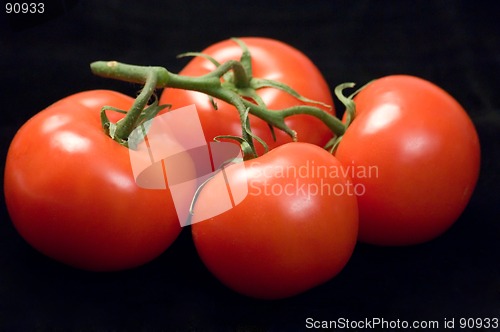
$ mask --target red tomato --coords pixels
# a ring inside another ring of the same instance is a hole
[[[69,265],[87,270],[106,271],[130,268],[146,263],[161,254],[176,238],[181,230],[169,191],[142,189],[137,186],[132,173],[128,149],[120,145],[103,133],[100,121],[100,110],[104,104],[127,110],[132,105],[133,99],[113,91],[89,91],[73,95],[59,101],[31,118],[16,134],[10,146],[6,162],[4,186],[7,207],[14,225],[27,242],[44,254]],[[108,112],[111,118],[118,113]]]
[[[247,45],[252,56],[253,77],[279,81],[291,87],[304,97],[331,105],[333,115],[333,101],[328,85],[319,70],[304,54],[288,45],[278,41],[270,39],[253,37],[255,38],[239,38]],[[215,110],[208,97],[201,93],[190,91],[166,88],[160,99],[160,104],[171,104],[173,109],[188,105],[195,104],[199,112],[206,139],[209,143],[217,135],[232,135],[241,136],[241,126],[239,116],[236,108],[220,100],[215,100],[219,110]],[[287,125],[298,133],[298,140],[324,146],[332,136],[331,131],[319,120],[309,115],[295,115],[286,119]],[[256,91],[270,109],[276,110],[304,104],[285,92],[272,88],[263,88]],[[278,129],[274,129],[278,140],[274,143],[268,123],[250,114],[250,121],[253,133],[260,137],[268,144],[270,149],[291,141],[290,136]],[[211,56],[221,63],[231,60],[239,60],[242,53],[240,46],[232,40],[225,40],[209,47],[202,52]],[[214,70],[215,66],[209,61],[201,57],[194,57],[179,74],[189,76],[201,76]],[[262,155],[263,149],[260,144],[256,143],[257,152]]]
[[[447,230],[458,218],[468,203],[477,181],[480,163],[480,148],[477,133],[468,115],[457,101],[442,89],[427,81],[412,76],[396,75],[379,79],[370,84],[355,97],[357,115],[345,134],[335,155],[347,167],[351,167],[354,182],[362,187],[358,200],[360,216],[359,241],[380,245],[408,245],[421,243],[433,239]]]
[[[311,144],[298,142],[283,145],[256,159],[245,161],[244,167],[232,173],[231,182],[233,187],[248,186],[248,194],[242,202],[226,212],[192,225],[193,239],[200,257],[207,267],[221,282],[237,292],[256,298],[274,299],[292,296],[325,282],[339,273],[349,260],[357,241],[358,219],[357,200],[350,181],[341,171],[342,166],[336,158],[320,147]],[[211,208],[226,194],[227,188],[221,180],[222,173],[218,173],[202,190],[195,204],[194,215]]]

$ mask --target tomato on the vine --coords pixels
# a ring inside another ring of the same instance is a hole
[[[339,161],[327,151],[312,144],[299,142],[282,145],[255,159],[245,161],[244,166],[230,173],[232,187],[248,186],[248,194],[242,202],[229,210],[206,220],[191,225],[194,243],[202,260],[207,267],[223,284],[242,294],[256,298],[273,299],[289,297],[305,291],[329,280],[342,270],[351,256],[357,240],[358,220],[357,200],[350,179],[345,174]],[[221,171],[202,188],[194,207],[194,216],[212,208],[228,191]]]
[[[132,173],[128,149],[114,141],[102,131],[99,112],[104,105],[111,105],[124,110],[129,109],[133,102],[132,98],[113,91],[96,90],[71,95],[55,103],[28,120],[17,132],[9,148],[5,169],[4,182],[5,197],[9,214],[15,227],[26,241],[42,253],[59,261],[78,268],[97,271],[107,271],[131,268],[148,262],[161,254],[177,237],[181,229],[169,190],[151,190],[138,187]],[[117,120],[118,113],[109,112],[110,119]]]
[[[272,39],[256,37],[239,38],[249,49],[252,61],[252,73],[253,77],[278,81],[289,86],[304,97],[332,106],[330,110],[322,106],[317,106],[333,114],[333,99],[328,86],[323,76],[311,60],[298,50],[282,42]],[[215,136],[222,135],[234,135],[241,136],[242,130],[239,115],[235,107],[220,100],[215,100],[217,111],[207,95],[198,92],[168,88],[163,93],[160,99],[160,104],[171,104],[173,109],[188,105],[195,104],[198,110],[207,141],[212,141]],[[323,146],[332,136],[331,132],[319,119],[306,115],[295,115],[286,119],[287,125],[297,132],[299,141],[307,142]],[[273,88],[263,88],[256,91],[270,110],[276,110],[304,104],[286,92]],[[268,123],[250,114],[250,123],[253,133],[264,140],[268,144],[270,149],[288,142],[292,141],[289,135],[275,128],[276,141],[274,141]],[[211,45],[201,53],[211,56],[220,63],[232,60],[239,60],[242,53],[241,47],[235,42],[231,40],[227,40]],[[199,76],[209,73],[216,68],[214,64],[205,58],[198,56],[193,59],[180,71],[179,75],[192,76]],[[260,144],[255,145],[260,155],[264,151]]]
[[[422,243],[441,235],[457,220],[469,201],[477,181],[480,164],[480,145],[474,125],[461,105],[445,91],[432,83],[416,77],[405,75],[393,75],[376,80],[363,89],[354,98],[357,114],[341,140],[335,155],[346,167],[350,167],[354,173],[353,181],[365,188],[363,194],[358,196],[360,218],[359,241],[380,245],[408,245]]]

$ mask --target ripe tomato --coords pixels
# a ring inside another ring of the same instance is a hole
[[[397,75],[381,78],[371,83],[354,98],[356,106],[356,117],[344,136],[335,154],[340,161],[354,172],[353,181],[364,187],[364,193],[358,197],[360,220],[359,241],[380,245],[408,245],[421,243],[433,239],[447,230],[457,219],[469,201],[477,181],[480,162],[480,148],[477,134],[472,122],[460,104],[446,92],[430,82],[412,76]]]
[[[100,120],[101,106],[108,105],[127,110],[132,105],[133,99],[113,91],[89,91],[76,94],[63,99],[34,116],[19,129],[10,146],[5,167],[4,182],[6,203],[13,223],[23,238],[35,248],[49,257],[78,268],[97,271],[106,271],[130,268],[146,263],[162,253],[176,238],[181,230],[169,191],[144,189],[137,186],[132,173],[128,149],[109,138],[102,130]],[[119,113],[108,112],[111,118]]]
[[[289,86],[306,98],[332,105],[332,110],[328,110],[333,113],[333,102],[331,93],[327,84],[319,70],[303,53],[282,42],[270,39],[253,37],[255,38],[239,38],[247,45],[252,57],[253,77],[279,81]],[[213,106],[208,97],[202,93],[169,88],[164,90],[160,100],[160,104],[171,104],[173,109],[188,105],[195,104],[199,112],[206,139],[209,143],[217,135],[232,135],[241,136],[241,127],[239,115],[235,107],[220,100],[216,100],[217,110]],[[332,136],[330,130],[319,120],[309,115],[296,115],[286,118],[286,124],[298,133],[298,140],[324,146]],[[269,109],[276,110],[304,104],[285,92],[272,88],[263,88],[256,91],[263,100]],[[270,149],[291,141],[290,136],[278,129],[274,129],[277,137],[274,143],[268,124],[264,121],[250,114],[250,120],[252,131],[269,145]],[[242,53],[240,46],[232,40],[225,40],[209,47],[202,52],[213,57],[220,63],[230,60],[239,60]],[[189,76],[200,76],[208,73],[215,69],[215,65],[203,57],[194,57],[179,74]],[[260,155],[264,151],[260,144],[256,143],[257,150]]]
[[[192,233],[195,245],[202,260],[210,271],[224,284],[238,292],[255,298],[274,299],[292,296],[325,282],[339,273],[347,263],[353,251],[357,239],[358,221],[357,200],[349,179],[341,171],[342,166],[336,158],[320,147],[306,143],[299,142],[286,144],[276,148],[256,159],[245,161],[244,166],[233,172],[228,171],[232,188],[248,185],[248,194],[241,203],[223,213],[192,225]],[[221,171],[203,187],[194,207],[194,216],[214,206],[227,190]]]

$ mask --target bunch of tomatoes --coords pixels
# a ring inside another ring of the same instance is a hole
[[[268,149],[256,143],[256,156],[245,159],[232,178],[249,187],[245,199],[231,209],[188,227],[201,260],[217,279],[235,291],[256,298],[275,299],[293,296],[332,279],[347,264],[358,241],[379,246],[414,245],[434,239],[451,227],[468,204],[476,184],[480,165],[480,145],[474,125],[460,104],[444,90],[423,79],[406,75],[391,75],[374,80],[346,99],[349,110],[339,122],[344,125],[343,133],[334,133],[320,118],[301,113],[286,118],[286,124],[297,137],[275,128],[256,114],[249,114],[247,119],[253,135],[267,143]],[[129,110],[135,99],[114,91],[96,90],[78,93],[60,100],[34,116],[21,127],[11,143],[6,162],[4,187],[6,202],[13,224],[24,239],[41,253],[74,267],[95,271],[113,271],[133,268],[153,260],[173,243],[182,230],[169,189],[144,189],[136,184],[131,168],[128,149],[105,134],[101,124],[101,109],[107,105],[124,110]],[[275,80],[313,101],[321,111],[335,117],[333,96],[320,71],[303,53],[282,42],[265,38],[241,38],[251,54],[250,78]],[[195,104],[206,140],[210,141],[222,135],[242,135],[241,116],[231,104],[196,91],[166,87],[159,98],[159,104],[171,104],[173,109]],[[190,61],[178,75],[201,77],[216,69],[217,64],[239,59],[243,53],[240,45],[231,39],[212,45]],[[264,87],[254,91],[268,112],[309,104],[280,89]],[[227,189],[223,181],[216,181],[228,171],[218,173],[199,190],[194,210],[214,206]],[[110,112],[109,121],[118,123],[124,115],[120,112]]]

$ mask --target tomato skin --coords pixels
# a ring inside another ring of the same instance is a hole
[[[472,194],[478,178],[480,163],[480,148],[477,134],[472,122],[463,108],[452,96],[432,83],[416,77],[404,75],[394,75],[379,79],[370,84],[355,97],[357,115],[351,126],[347,130],[336,152],[336,157],[347,166],[364,167],[376,166],[378,170],[377,176],[352,178],[354,182],[362,184],[367,191],[358,197],[360,216],[359,241],[379,245],[409,245],[422,243],[434,239],[451,227],[465,208]]]
[[[330,110],[320,107],[334,115],[332,95],[324,78],[316,66],[302,53],[296,49],[282,42],[271,39],[255,37],[240,38],[248,47],[252,56],[253,77],[277,80],[291,87],[303,96],[333,106]],[[206,139],[209,143],[217,135],[232,135],[241,136],[241,125],[237,110],[231,105],[216,99],[218,109],[215,110],[208,97],[201,93],[190,91],[166,88],[160,99],[161,104],[171,104],[173,109],[188,105],[195,104],[199,112]],[[331,131],[319,120],[309,115],[296,115],[286,118],[287,125],[298,133],[298,140],[324,146],[332,136]],[[261,96],[269,109],[276,110],[304,104],[287,93],[273,88],[265,88],[257,90],[257,94]],[[242,52],[240,46],[232,40],[226,40],[210,46],[201,52],[211,56],[221,63],[231,60],[239,60]],[[267,143],[270,149],[291,141],[290,136],[278,129],[275,129],[277,140],[273,140],[268,124],[264,121],[250,114],[250,121],[253,132]],[[201,57],[195,57],[183,68],[179,74],[189,76],[201,76],[214,70],[215,66],[207,60]],[[260,155],[265,150],[256,142],[256,147]]]
[[[181,230],[169,191],[142,189],[136,185],[131,169],[128,149],[115,142],[103,132],[100,122],[100,111],[104,104],[127,110],[134,100],[114,91],[97,90],[78,93],[65,98],[50,106],[30,119],[19,129],[10,146],[5,167],[4,186],[7,207],[14,225],[24,239],[35,248],[47,256],[77,268],[95,271],[110,271],[132,268],[145,263],[160,255],[177,237]],[[118,113],[108,111],[113,121]]]
[[[358,225],[357,199],[355,195],[328,193],[326,187],[346,186],[349,179],[345,177],[321,177],[313,175],[313,167],[341,168],[341,164],[330,154],[321,148],[311,144],[298,142],[285,144],[256,159],[245,162],[245,167],[235,177],[240,185],[248,185],[249,193],[240,204],[225,212],[207,220],[192,225],[192,233],[195,245],[202,260],[207,267],[223,284],[240,293],[252,297],[266,299],[284,298],[298,294],[327,281],[339,273],[347,263],[356,244]],[[216,203],[226,189],[209,181],[196,202],[194,213]],[[280,171],[287,167],[301,170],[308,167],[308,174],[296,177],[280,175]],[[303,185],[307,188],[324,188],[315,194],[313,189],[302,192],[298,188]]]

